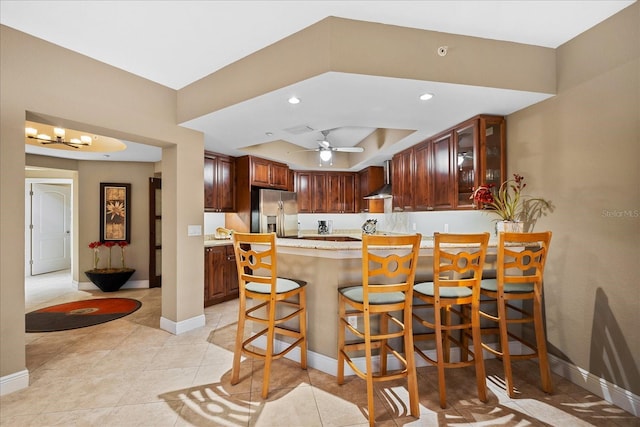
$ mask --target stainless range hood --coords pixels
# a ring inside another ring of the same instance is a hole
[[[387,159],[384,163],[384,185],[373,192],[365,196],[364,199],[383,199],[392,198],[392,190],[390,174],[390,167],[391,161]]]

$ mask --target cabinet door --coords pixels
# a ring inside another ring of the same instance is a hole
[[[397,209],[402,209],[402,206],[404,206],[404,191],[403,168],[403,163],[402,158],[400,154],[397,154],[392,157],[392,186],[393,206],[394,210]]]
[[[226,260],[226,253],[224,247],[211,247],[205,249],[205,275],[204,298],[204,305],[205,307],[213,304],[223,299],[225,295],[225,287],[223,270]]]
[[[215,183],[215,157],[206,156],[204,160],[204,204],[205,210],[213,210],[216,208],[215,197],[215,191],[214,187]]]
[[[252,157],[251,160],[251,185],[267,187],[271,186],[270,185],[270,176],[269,172],[270,166],[270,162],[266,160]]]
[[[322,213],[327,212],[327,178],[325,173],[313,173],[311,176],[311,211],[314,213]]]
[[[426,141],[416,146],[414,150],[415,165],[414,178],[414,206],[415,210],[424,211],[433,209],[431,198],[432,189],[431,170],[431,164],[432,146],[430,141]]]
[[[452,133],[448,133],[433,140],[433,159],[432,178],[433,180],[432,205],[434,209],[453,209],[454,172],[452,164],[451,154],[453,150],[453,138]]]
[[[399,208],[404,211],[408,211],[413,210],[413,182],[414,178],[413,173],[413,164],[414,158],[413,149],[409,149],[395,155],[392,160],[392,169],[393,178],[392,182],[393,202],[394,209]]]
[[[225,276],[226,299],[230,299],[239,296],[239,287],[237,267],[234,250],[232,245],[227,245],[226,248]]]
[[[355,173],[345,173],[342,179],[343,185],[342,193],[343,195],[343,207],[342,212],[347,213],[353,213],[357,212],[356,203],[357,186],[356,177]]]
[[[332,213],[355,213],[355,197],[356,189],[355,174],[351,173],[327,173],[327,186],[328,190],[327,199],[327,212]]]
[[[235,211],[235,164],[232,158],[224,157],[218,157],[216,164],[216,181],[217,205],[218,211],[225,212],[231,212]]]
[[[478,151],[478,121],[474,120],[473,122],[465,124],[454,130],[455,146],[455,166],[454,170],[455,176],[455,208],[473,207],[473,201],[471,197],[476,180],[475,171],[479,170]]]
[[[295,190],[297,194],[298,212],[301,213],[312,213],[312,203],[311,174],[307,172],[295,172]]]
[[[480,118],[479,132],[480,146],[480,172],[478,173],[476,186],[484,184],[493,184],[498,188],[502,182],[506,180],[506,174],[505,137],[506,128],[504,118],[500,117]]]
[[[283,190],[287,190],[289,187],[289,170],[288,166],[275,163],[271,163],[270,168],[270,185],[275,188]]]

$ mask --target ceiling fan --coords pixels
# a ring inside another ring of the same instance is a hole
[[[355,153],[364,151],[364,148],[360,147],[335,147],[328,141],[328,137],[330,130],[322,130],[321,133],[323,137],[322,139],[317,141],[319,146],[318,148],[307,151],[318,151],[320,154],[321,163],[323,161],[330,161],[332,165],[332,152],[350,152]]]
[[[365,148],[359,147],[336,147],[332,146],[328,140],[328,136],[331,130],[324,130],[320,132],[323,136],[322,140],[317,140],[319,147],[311,151],[321,151],[319,152],[325,151],[334,152],[332,151],[339,152],[363,152]]]

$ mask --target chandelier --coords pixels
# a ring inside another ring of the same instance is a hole
[[[44,133],[38,133],[38,129],[31,127],[25,127],[25,134],[27,138],[38,140],[42,145],[59,144],[69,146],[77,149],[83,146],[91,146],[92,142],[92,137],[85,135],[81,135],[80,138],[72,138],[68,141],[64,139],[66,133],[65,129],[56,127],[53,129],[54,137]]]

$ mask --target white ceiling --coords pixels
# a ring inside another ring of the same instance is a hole
[[[327,17],[332,16],[516,42],[555,48],[633,3],[629,0],[547,1],[192,1],[20,1],[0,0],[1,23],[169,87],[179,89],[231,63]],[[335,145],[353,145],[369,132],[378,127],[419,130],[392,148],[397,151],[478,113],[509,114],[545,98],[540,94],[385,78],[329,73],[230,107],[183,124],[204,132],[206,149],[233,155],[241,154],[242,147],[280,139],[308,148],[316,147],[320,132],[310,132],[296,137],[283,129],[306,125],[316,130],[346,128],[331,134]],[[157,161],[160,157],[159,149],[127,141],[128,149],[109,160]],[[427,91],[437,94],[431,102],[419,104],[415,95]],[[371,165],[392,156],[392,152],[380,152],[367,161]],[[293,93],[304,101],[295,107],[283,102]],[[64,156],[68,153],[42,148],[50,155]],[[464,108],[456,101],[465,98]]]

